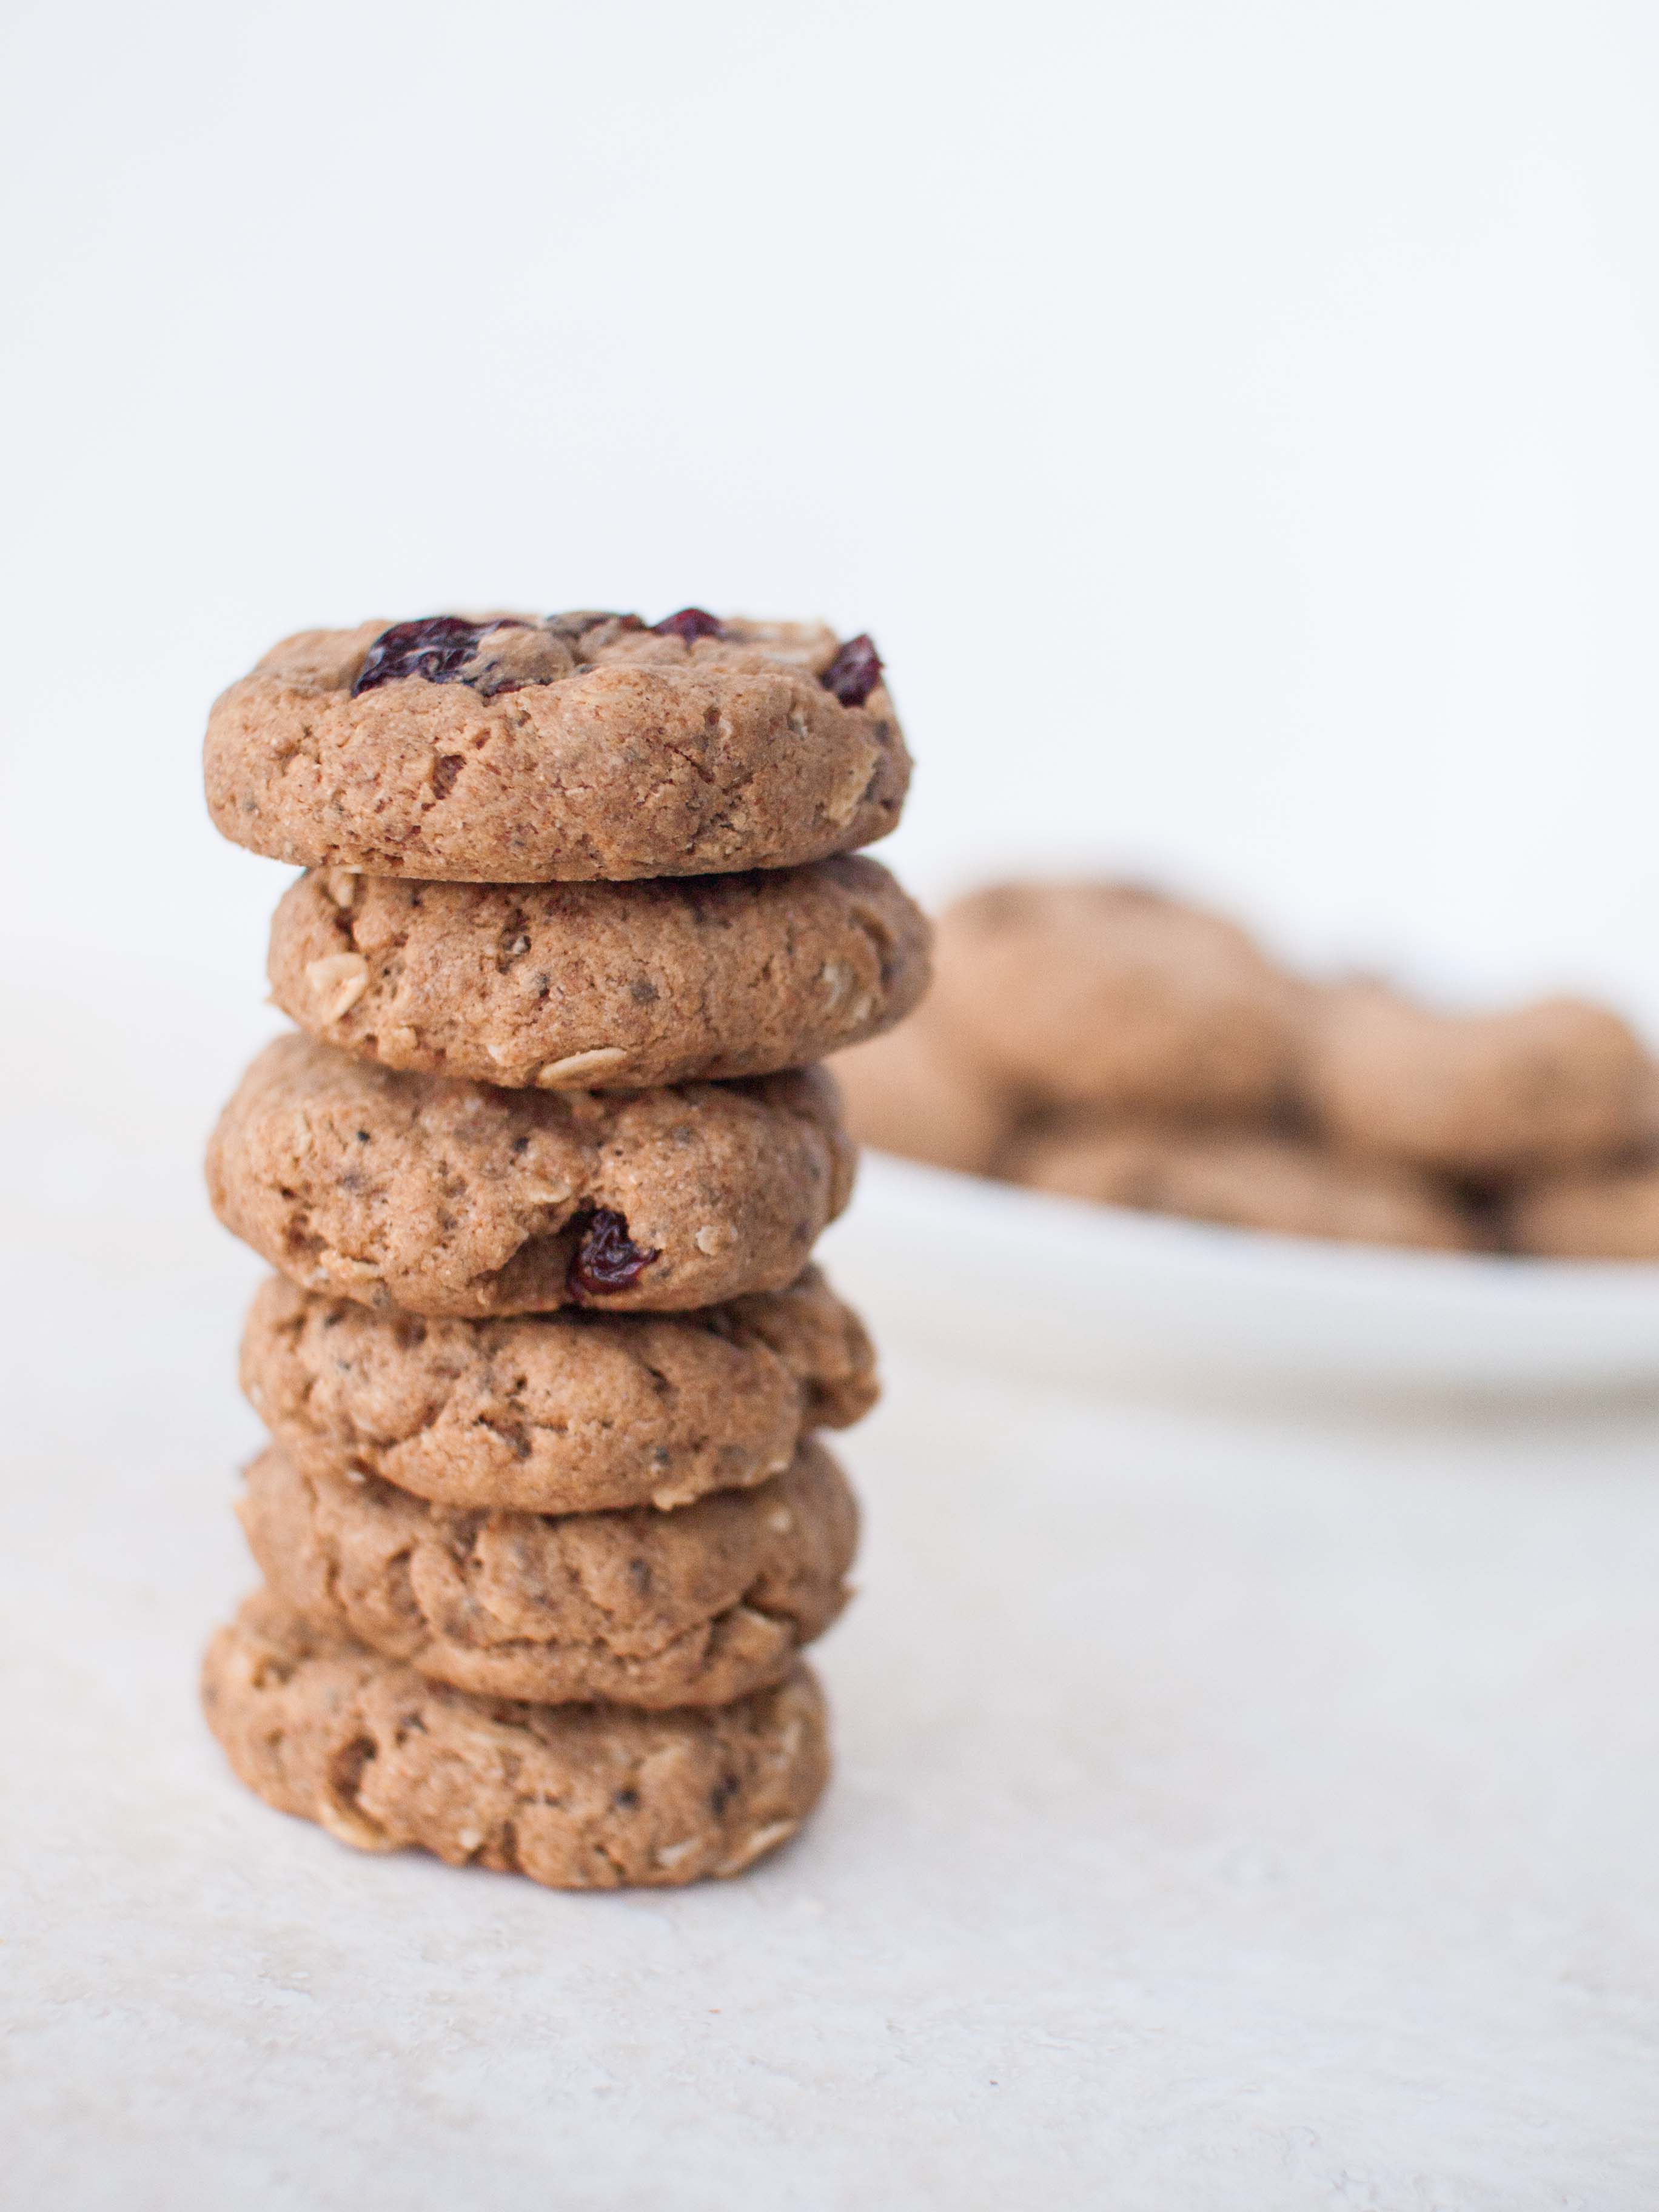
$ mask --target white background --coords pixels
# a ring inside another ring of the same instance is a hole
[[[894,856],[927,895],[1010,861],[1127,863],[1231,900],[1287,947],[1322,961],[1378,957],[1474,994],[1577,980],[1659,1019],[1655,514],[1659,513],[1656,15],[1638,6],[1428,4],[100,4],[9,9],[4,411],[8,441],[3,892],[12,927],[49,942],[149,948],[252,978],[275,873],[213,842],[198,799],[196,749],[210,696],[289,628],[489,603],[818,613],[878,636],[922,769]]]

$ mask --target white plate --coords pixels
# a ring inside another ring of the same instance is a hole
[[[1118,1388],[1141,1376],[1224,1389],[1475,1395],[1626,1390],[1659,1384],[1659,1265],[1523,1261],[1347,1246],[1187,1222],[1046,1196],[869,1152],[853,1208],[820,1247],[840,1289],[867,1312],[878,1338],[1069,1383]]]

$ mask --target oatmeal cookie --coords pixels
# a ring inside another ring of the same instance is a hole
[[[790,870],[627,884],[474,884],[400,882],[334,870],[301,877],[283,897],[272,922],[269,969],[275,1001],[309,1033],[382,1065],[507,1085],[635,1091],[686,1081],[763,1074],[804,1065],[892,1025],[915,1006],[927,983],[927,923],[885,869],[862,856],[844,856]]]
[[[1567,1172],[1519,1185],[1510,1194],[1502,1213],[1505,1243],[1510,1249],[1529,1256],[1572,1260],[1659,1261],[1659,1162],[1650,1159],[1598,1170]]]
[[[857,1533],[857,1511],[845,1477],[823,1447],[806,1443],[787,1470],[751,1490],[719,1492],[673,1512],[645,1508],[559,1516],[466,1511],[431,1504],[375,1478],[309,1474],[274,1446],[251,1464],[239,1510],[250,1547],[272,1594],[316,1628],[355,1639],[428,1677],[470,1692],[550,1703],[606,1702],[656,1709],[721,1705],[783,1679],[801,1648],[823,1632],[843,1607]]]
[[[841,1089],[848,1130],[857,1142],[896,1155],[969,1173],[988,1172],[1014,1125],[1015,1109],[1006,1093],[970,1059],[960,1054],[927,1006],[897,1028],[836,1056],[832,1068]]]
[[[374,1852],[418,1845],[449,1863],[520,1873],[547,1887],[577,1889],[674,1885],[739,1872],[793,1834],[822,1792],[829,1769],[825,1707],[814,1676],[800,1664],[781,1683],[718,1708],[654,1712],[618,1706],[535,1704],[470,1694],[437,1683],[353,1640],[312,1628],[262,1590],[212,1640],[204,1660],[201,1692],[208,1722],[241,1782],[274,1808],[318,1823],[340,1841]]]
[[[265,1425],[302,1471],[321,1479],[374,1478],[448,1507],[560,1514],[649,1504],[666,1511],[716,1490],[752,1486],[787,1468],[804,1436],[817,1427],[847,1427],[866,1413],[877,1396],[872,1347],[860,1321],[811,1267],[795,1284],[684,1315],[616,1315],[584,1310],[477,1322],[372,1311],[351,1299],[308,1291],[276,1275],[256,1294],[243,1335],[241,1385]]]
[[[1009,1177],[1036,1189],[1140,1210],[1249,1229],[1343,1242],[1449,1250],[1470,1249],[1478,1242],[1473,1223],[1448,1191],[1409,1170],[1341,1158],[1285,1134],[1224,1128],[1184,1130],[1169,1124],[1091,1127],[1085,1124],[1028,1137],[1013,1147],[1006,1167]]]
[[[425,1316],[477,1317],[544,1311],[580,1304],[626,1310],[681,1311],[790,1284],[802,1273],[817,1236],[849,1198],[854,1164],[832,1080],[817,1068],[729,1085],[692,1085],[635,1093],[518,1091],[386,1070],[299,1036],[278,1038],[256,1058],[221,1117],[206,1159],[210,1196],[221,1221],[302,1286]]]
[[[961,899],[940,917],[935,947],[936,981],[929,1007],[942,1028],[991,1080],[1036,1103],[1092,1106],[1119,1113],[1247,1114],[1266,1109],[1286,1086],[1295,1052],[1298,995],[1295,988],[1234,924],[1134,884],[1079,882],[994,886]]]
[[[1474,1178],[1497,1178],[1614,1155],[1637,1143],[1645,1133],[1650,1078],[1644,1051],[1629,1026],[1610,1011],[1565,997],[1496,1013],[1452,1015],[1418,1005],[1382,984],[1345,985],[1324,994],[1309,1030],[1304,1077],[1309,1109],[1334,1141],[1352,1151]]]
[[[213,706],[205,744],[206,797],[214,824],[232,841],[278,860],[424,880],[502,882],[619,880],[785,866],[867,846],[896,825],[910,767],[878,658],[866,636],[843,642],[823,626],[714,618],[690,608],[649,628],[627,614],[457,617],[301,633],[283,641]]]

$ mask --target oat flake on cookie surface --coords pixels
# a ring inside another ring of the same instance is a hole
[[[896,825],[910,765],[876,651],[866,636],[843,641],[823,625],[722,619],[688,608],[650,627],[631,614],[451,616],[300,634],[282,642],[214,704],[204,753],[208,804],[216,826],[232,841],[280,861],[427,880],[502,882],[617,880],[785,866],[859,848]]]

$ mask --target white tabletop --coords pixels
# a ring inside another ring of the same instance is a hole
[[[230,1381],[239,1312],[259,1269],[207,1219],[195,1171],[200,1135],[264,1018],[212,983],[118,967],[70,974],[40,945],[9,954],[7,1542],[0,1550],[5,1665],[0,2116],[7,2203],[124,2212],[569,2205],[617,2212],[879,2205],[1110,2207],[1112,2212],[1650,2209],[1659,2198],[1659,1423],[1643,1406],[1520,1413],[1254,1412],[1080,1395],[949,1356],[908,1322],[902,1280],[877,1283],[888,1398],[844,1448],[868,1511],[860,1601],[822,1650],[838,1716],[839,1778],[803,1839],[743,1881],[679,1893],[570,1897],[417,1857],[366,1858],[264,1808],[232,1782],[193,1705],[198,1647],[252,1577],[230,1514],[234,1466],[258,1433]]]

